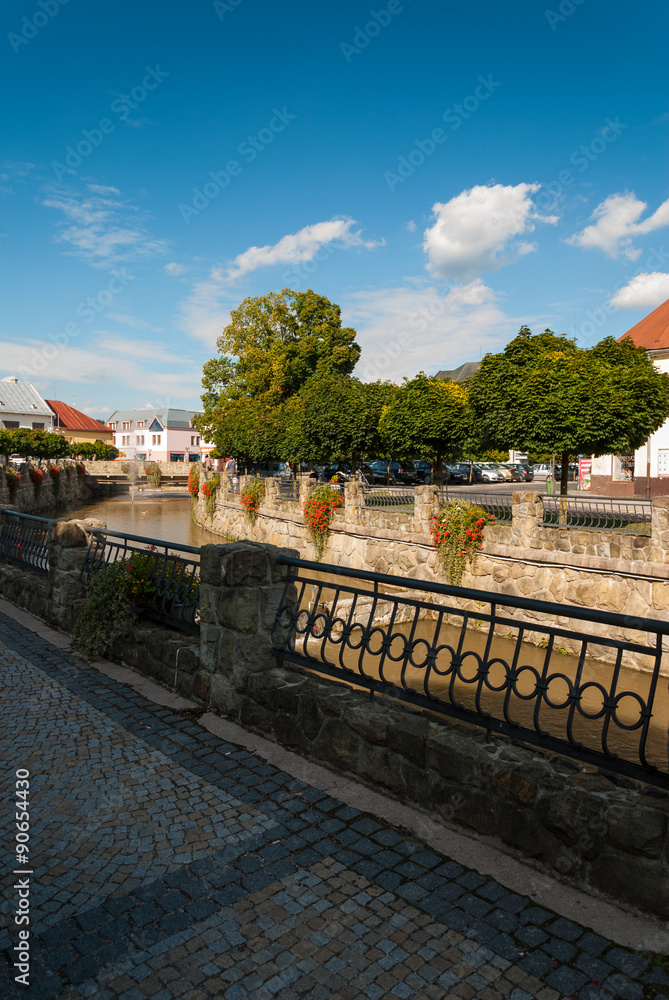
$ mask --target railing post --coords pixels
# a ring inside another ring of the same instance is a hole
[[[272,631],[287,579],[287,567],[278,564],[279,555],[298,556],[295,551],[247,541],[224,545],[207,545],[202,547],[200,568],[201,650],[201,672],[194,682],[202,697],[225,714],[234,715],[238,713],[249,678],[253,674],[272,669],[275,665],[272,643]]]
[[[517,491],[512,494],[512,543],[526,548],[530,547],[535,548],[540,545],[536,538],[536,529],[543,519],[543,507],[540,493],[534,492]]]
[[[651,499],[651,544],[650,548],[651,560],[655,562],[669,563],[669,496],[658,496]]]
[[[91,521],[72,520],[52,523],[48,546],[49,553],[48,593],[53,619],[63,631],[71,631],[76,617],[77,601],[81,596],[82,590],[81,575],[88,552],[91,536],[85,529],[90,526],[104,528],[106,524],[100,521]]]
[[[432,518],[438,514],[439,510],[439,491],[437,487],[432,485],[415,486],[414,501],[414,532],[422,534],[427,534],[429,524]]]
[[[274,477],[267,477],[264,479],[265,487],[265,498],[262,506],[268,507],[270,509],[275,509],[279,506],[277,502],[278,480]],[[249,479],[254,477],[248,477]]]
[[[362,525],[364,522],[364,494],[362,484],[356,481],[351,480],[344,484],[344,490],[345,504],[342,512],[344,515],[346,522],[355,525]]]

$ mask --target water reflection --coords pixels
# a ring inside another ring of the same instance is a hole
[[[151,495],[140,493],[132,501],[128,494],[104,499],[93,499],[81,505],[59,510],[57,516],[70,519],[94,517],[106,523],[107,527],[114,530],[186,545],[197,546],[225,542],[224,538],[200,527],[191,519],[191,499],[186,496],[174,496],[169,494]]]

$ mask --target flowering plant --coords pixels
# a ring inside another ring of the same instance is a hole
[[[61,472],[60,468],[56,465],[50,464],[48,467],[48,472],[52,479],[56,480],[60,476]]]
[[[483,531],[486,525],[495,523],[495,518],[474,504],[459,500],[447,503],[431,521],[429,527],[434,546],[450,583],[455,586],[459,585],[466,565],[474,566],[478,552],[483,544]]]
[[[29,475],[32,482],[36,489],[40,487],[43,480],[44,476],[43,472],[38,467],[30,465],[29,470]]]
[[[14,469],[9,466],[5,466],[5,477],[8,489],[9,489],[10,493],[14,493],[19,488],[21,479],[20,475]]]
[[[254,523],[258,515],[258,510],[265,497],[266,491],[264,479],[260,478],[254,478],[245,484],[241,492],[241,503],[245,507],[249,520]]]
[[[205,481],[202,486],[202,493],[205,498],[205,503],[208,515],[210,518],[214,516],[215,510],[216,492],[220,483],[220,475],[216,475],[211,479]]]
[[[193,465],[189,471],[188,480],[188,491],[193,499],[197,498],[199,491],[199,474],[196,467]]]
[[[326,546],[334,511],[343,505],[344,499],[340,490],[334,489],[329,485],[318,486],[311,491],[303,506],[303,511],[317,551],[317,561],[320,560]]]
[[[86,474],[86,470],[85,465],[81,462],[76,462],[75,464],[78,475],[82,476],[82,477]]]

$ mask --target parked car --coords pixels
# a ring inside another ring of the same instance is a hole
[[[390,476],[389,485],[400,485],[415,484],[417,480],[416,470],[413,462],[409,461],[399,462],[392,461],[389,463],[383,459],[369,461],[369,467],[374,471],[375,481],[384,484],[388,484],[388,465]]]
[[[481,481],[485,483],[494,482],[502,482],[505,478],[502,472],[501,472],[491,463],[478,463],[474,466],[479,472],[481,476]]]
[[[539,480],[545,480],[551,477],[552,471],[551,465],[546,463],[543,463],[532,466],[533,478]]]
[[[530,465],[519,463],[513,463],[513,465],[517,470],[521,477],[522,481],[529,482],[533,481],[534,477],[534,473]]]
[[[432,480],[433,466],[430,462],[419,460],[415,460],[413,462],[416,474],[416,481],[421,484],[430,484]]]

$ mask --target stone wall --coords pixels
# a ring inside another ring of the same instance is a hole
[[[90,475],[103,477],[114,476],[125,476],[122,466],[130,463],[126,458],[112,461],[91,461],[87,460],[83,463]],[[187,477],[191,468],[195,466],[195,463],[177,462],[167,462],[149,463],[140,460],[136,464],[139,475],[144,477],[146,464],[158,464],[161,471],[161,476],[166,477],[183,476]]]
[[[536,599],[646,618],[669,620],[669,496],[653,499],[651,537],[609,531],[542,527],[543,512],[540,494],[532,492],[513,493],[513,523],[486,527],[483,547],[474,566],[465,571],[461,586],[514,597]],[[345,506],[336,511],[322,562],[442,583],[447,582],[428,533],[429,520],[439,508],[434,487],[416,487],[414,513],[363,507],[360,486],[347,484]],[[316,559],[316,551],[303,516],[301,502],[278,499],[275,480],[266,480],[266,498],[254,525],[239,502],[239,495],[229,492],[226,474],[222,474],[214,517],[209,517],[201,497],[196,505],[195,520],[204,527],[231,539],[251,539],[297,550],[301,558]],[[517,620],[533,621],[542,619],[529,613],[516,613]],[[615,634],[606,626],[592,626],[601,635]],[[628,662],[646,668],[644,659],[631,657]],[[600,648],[603,659],[613,654]],[[669,674],[669,663],[662,669]]]
[[[61,505],[80,501],[95,494],[95,486],[87,476],[80,476],[73,467],[69,475],[66,470],[69,463],[58,460],[51,463],[42,462],[41,467],[45,477],[37,490],[29,477],[27,464],[20,466],[21,483],[16,491],[9,491],[4,473],[0,466],[0,506],[11,506],[23,513],[38,514],[43,511],[49,511]],[[62,469],[56,488],[47,470],[48,464],[53,464]]]

